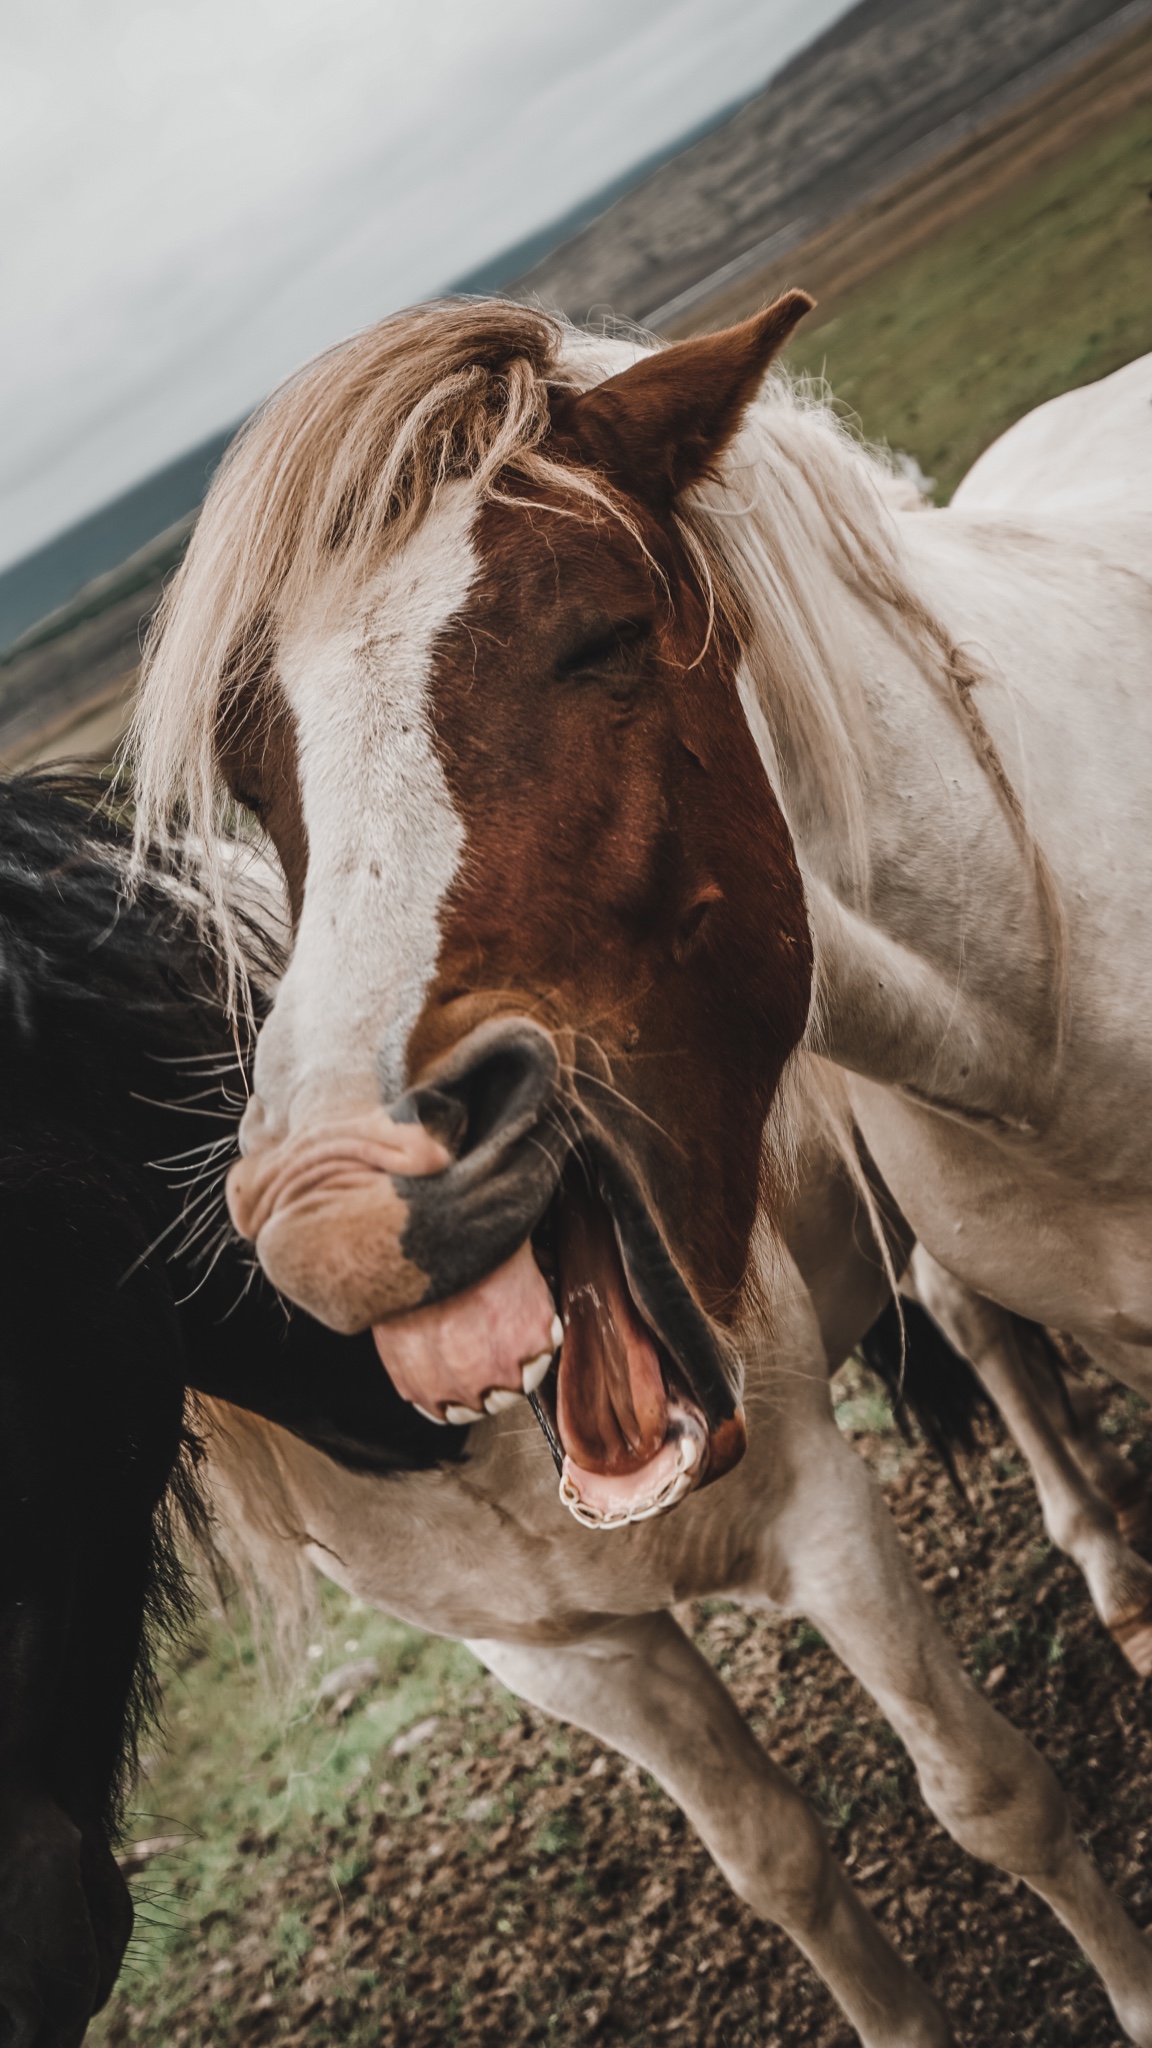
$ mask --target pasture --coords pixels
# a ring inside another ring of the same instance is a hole
[[[781,288],[802,283],[819,302],[788,351],[792,369],[826,378],[840,406],[870,438],[913,454],[943,503],[983,448],[1025,412],[1064,390],[1097,379],[1152,348],[1152,34],[1145,28],[1125,45],[1041,96],[1017,118],[966,144],[781,259],[765,274],[729,289],[710,303],[698,324],[713,328],[745,317]]]
[[[792,366],[827,378],[839,402],[857,415],[866,434],[915,455],[943,503],[985,446],[1032,407],[1072,387],[1096,380],[1152,347],[1152,100],[1146,100],[1064,158],[831,304],[829,320],[818,309],[789,352]]]
[[[431,1640],[333,1597],[291,1703],[267,1692],[248,1636],[215,1614],[167,1676],[167,1731],[138,1790],[133,1835],[160,1850],[140,1858],[138,1930],[119,1987],[91,2038],[109,2048],[456,2044],[684,2041],[724,2048],[845,2048],[853,2036],[794,1949],[739,1906],[672,1804],[634,1768],[512,1701],[460,1647]],[[980,449],[1027,406],[1152,347],[1148,276],[1150,123],[1147,104],[848,295],[791,352],[794,367],[824,371],[869,434],[910,450],[944,497]],[[717,1601],[685,1617],[768,1746],[816,1806],[870,1906],[975,2044],[1120,2042],[1102,1993],[1070,1940],[1029,1893],[968,1861],[926,1814],[898,1741],[808,1626],[777,1626]],[[964,1510],[923,1448],[904,1449],[878,1396],[849,1377],[839,1416],[880,1471],[906,1542],[968,1667],[1057,1767],[1094,1854],[1141,1924],[1152,1918],[1152,1721],[1147,1698],[1095,1620],[1080,1578],[1044,1542],[1029,1480],[1003,1440],[989,1432]],[[1110,1429],[1152,1475],[1152,1428],[1132,1399],[1112,1395]]]
[[[794,1947],[738,1903],[677,1810],[637,1768],[514,1701],[464,1651],[332,1597],[290,1704],[269,1696],[248,1636],[214,1615],[168,1677],[168,1753],[158,1752],[139,1794],[134,1836],[167,1844],[135,1879],[139,1926],[110,2009],[91,2030],[101,2048],[328,2048],[430,2048],[597,2041],[633,2048],[657,2039],[710,2048],[849,2048],[854,2036]],[[925,1810],[901,1744],[807,1623],[777,1624],[722,1602],[705,1602],[685,1617],[761,1738],[813,1802],[880,1923],[947,2003],[973,2048],[1016,2043],[1107,2048],[1123,2039],[1072,1941],[1028,1891],[965,1858]],[[903,1536],[969,1669],[1058,1769],[1086,1841],[1140,1923],[1152,1919],[1152,1704],[1095,1619],[1079,1575],[1045,1543],[1028,1475],[1003,1438],[991,1431],[971,1476],[971,1510],[961,1509],[927,1448],[905,1450],[882,1398],[849,1368],[841,1378],[840,1420],[882,1475]],[[1152,1477],[1152,1428],[1132,1396],[1113,1395],[1108,1428]]]

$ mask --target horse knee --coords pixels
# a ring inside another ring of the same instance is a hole
[[[776,1781],[767,1787],[764,1801],[748,1800],[743,1804],[737,1837],[726,1844],[712,1841],[713,1853],[733,1889],[758,1915],[797,1935],[818,1927],[830,1914],[837,1895],[837,1872],[823,1828],[805,1800],[789,1784]]]
[[[936,1765],[921,1761],[919,1776],[924,1799],[938,1820],[967,1853],[1029,1881],[1052,1876],[1064,1860],[1074,1839],[1066,1799],[1052,1770],[1025,1737],[989,1710],[996,1730],[958,1766],[954,1754]]]

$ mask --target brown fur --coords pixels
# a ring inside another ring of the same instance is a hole
[[[552,406],[553,432],[559,444],[571,444],[579,459],[600,469],[626,493],[667,512],[676,496],[713,472],[714,465],[739,428],[745,410],[758,391],[768,365],[815,302],[808,294],[794,289],[736,328],[688,341],[663,354],[656,354],[585,392]]]
[[[727,1317],[739,1293],[759,1191],[760,1135],[783,1063],[805,1028],[812,962],[802,891],[788,834],[738,703],[734,680],[738,649],[724,630],[708,635],[708,607],[672,529],[633,505],[632,523],[507,501],[486,508],[476,533],[484,570],[463,614],[443,638],[433,677],[432,704],[439,753],[467,835],[468,859],[445,913],[438,971],[410,1049],[418,1073],[475,1018],[477,994],[574,1037],[576,1072],[604,1075],[615,1092],[610,1116],[626,1133],[665,1227],[705,1307]],[[607,1097],[577,1080],[577,1090],[607,1105]]]

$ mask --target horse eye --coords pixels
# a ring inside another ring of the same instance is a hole
[[[248,809],[258,818],[262,818],[267,807],[265,800],[260,796],[245,788],[235,786],[232,793],[236,802],[244,808]]]
[[[650,636],[651,626],[647,621],[626,620],[617,623],[590,636],[558,662],[557,671],[562,678],[574,678],[584,674],[596,674],[618,666]]]

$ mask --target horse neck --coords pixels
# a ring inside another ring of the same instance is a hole
[[[1052,935],[1038,895],[1034,859],[987,762],[974,744],[935,651],[921,647],[837,580],[830,579],[826,603],[842,615],[832,623],[839,645],[852,649],[852,747],[857,803],[837,801],[821,768],[795,748],[776,748],[774,778],[796,842],[813,932],[817,973],[808,1043],[840,1065],[948,1108],[1016,1127],[1030,1123],[1053,1055]],[[1014,777],[1015,717],[1006,689],[990,679],[978,705],[995,745]],[[947,591],[928,588],[925,596],[948,624]],[[995,654],[996,622],[991,618],[983,641]],[[945,515],[913,514],[914,522]]]

